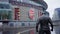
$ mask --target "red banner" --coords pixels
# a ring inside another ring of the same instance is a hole
[[[29,14],[30,19],[33,19],[34,17],[34,9],[30,9]]]
[[[20,18],[19,19],[20,15],[19,17],[20,13],[19,8],[15,8],[15,20],[19,20]]]

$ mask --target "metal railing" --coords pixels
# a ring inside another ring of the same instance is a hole
[[[21,33],[19,34],[27,33],[27,31],[30,32],[31,30],[35,30],[34,31],[36,30],[32,28],[35,28],[36,22],[37,21],[9,21],[8,25],[4,24],[3,24],[1,28],[0,26],[0,31],[15,31],[19,32]],[[60,20],[55,20],[57,21],[53,21],[54,25],[55,26],[56,26],[60,25]],[[0,21],[1,23],[3,22],[1,21]],[[20,30],[21,30],[22,31],[20,31]],[[15,33],[16,32],[14,32],[14,33]]]

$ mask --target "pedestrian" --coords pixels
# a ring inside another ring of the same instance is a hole
[[[40,34],[45,34],[43,33],[47,34],[51,34],[51,31],[53,31],[53,26],[52,21],[50,17],[46,16],[44,12],[42,12],[42,16],[37,20],[36,28],[36,32],[38,32]],[[50,30],[49,23],[51,25],[51,29]],[[39,24],[40,26],[39,31],[38,28]]]

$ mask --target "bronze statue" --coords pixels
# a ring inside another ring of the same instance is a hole
[[[36,25],[36,32],[38,32],[40,33],[38,34],[45,34],[43,33],[50,34],[51,34],[49,26],[50,23],[51,27],[51,31],[53,31],[53,26],[51,18],[45,15],[44,14],[43,12],[42,15],[38,20],[37,24]],[[39,32],[38,30],[38,25],[40,25],[40,26]]]

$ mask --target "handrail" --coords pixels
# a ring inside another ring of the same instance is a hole
[[[15,22],[13,21],[25,22],[37,22],[35,21],[26,21],[14,20],[0,20],[0,22],[3,21],[8,21],[13,22],[11,21]],[[52,20],[53,22],[56,21],[60,21],[60,19],[58,20]]]
[[[37,22],[35,21],[25,21],[13,20],[0,20],[0,22],[6,21],[11,22]]]

